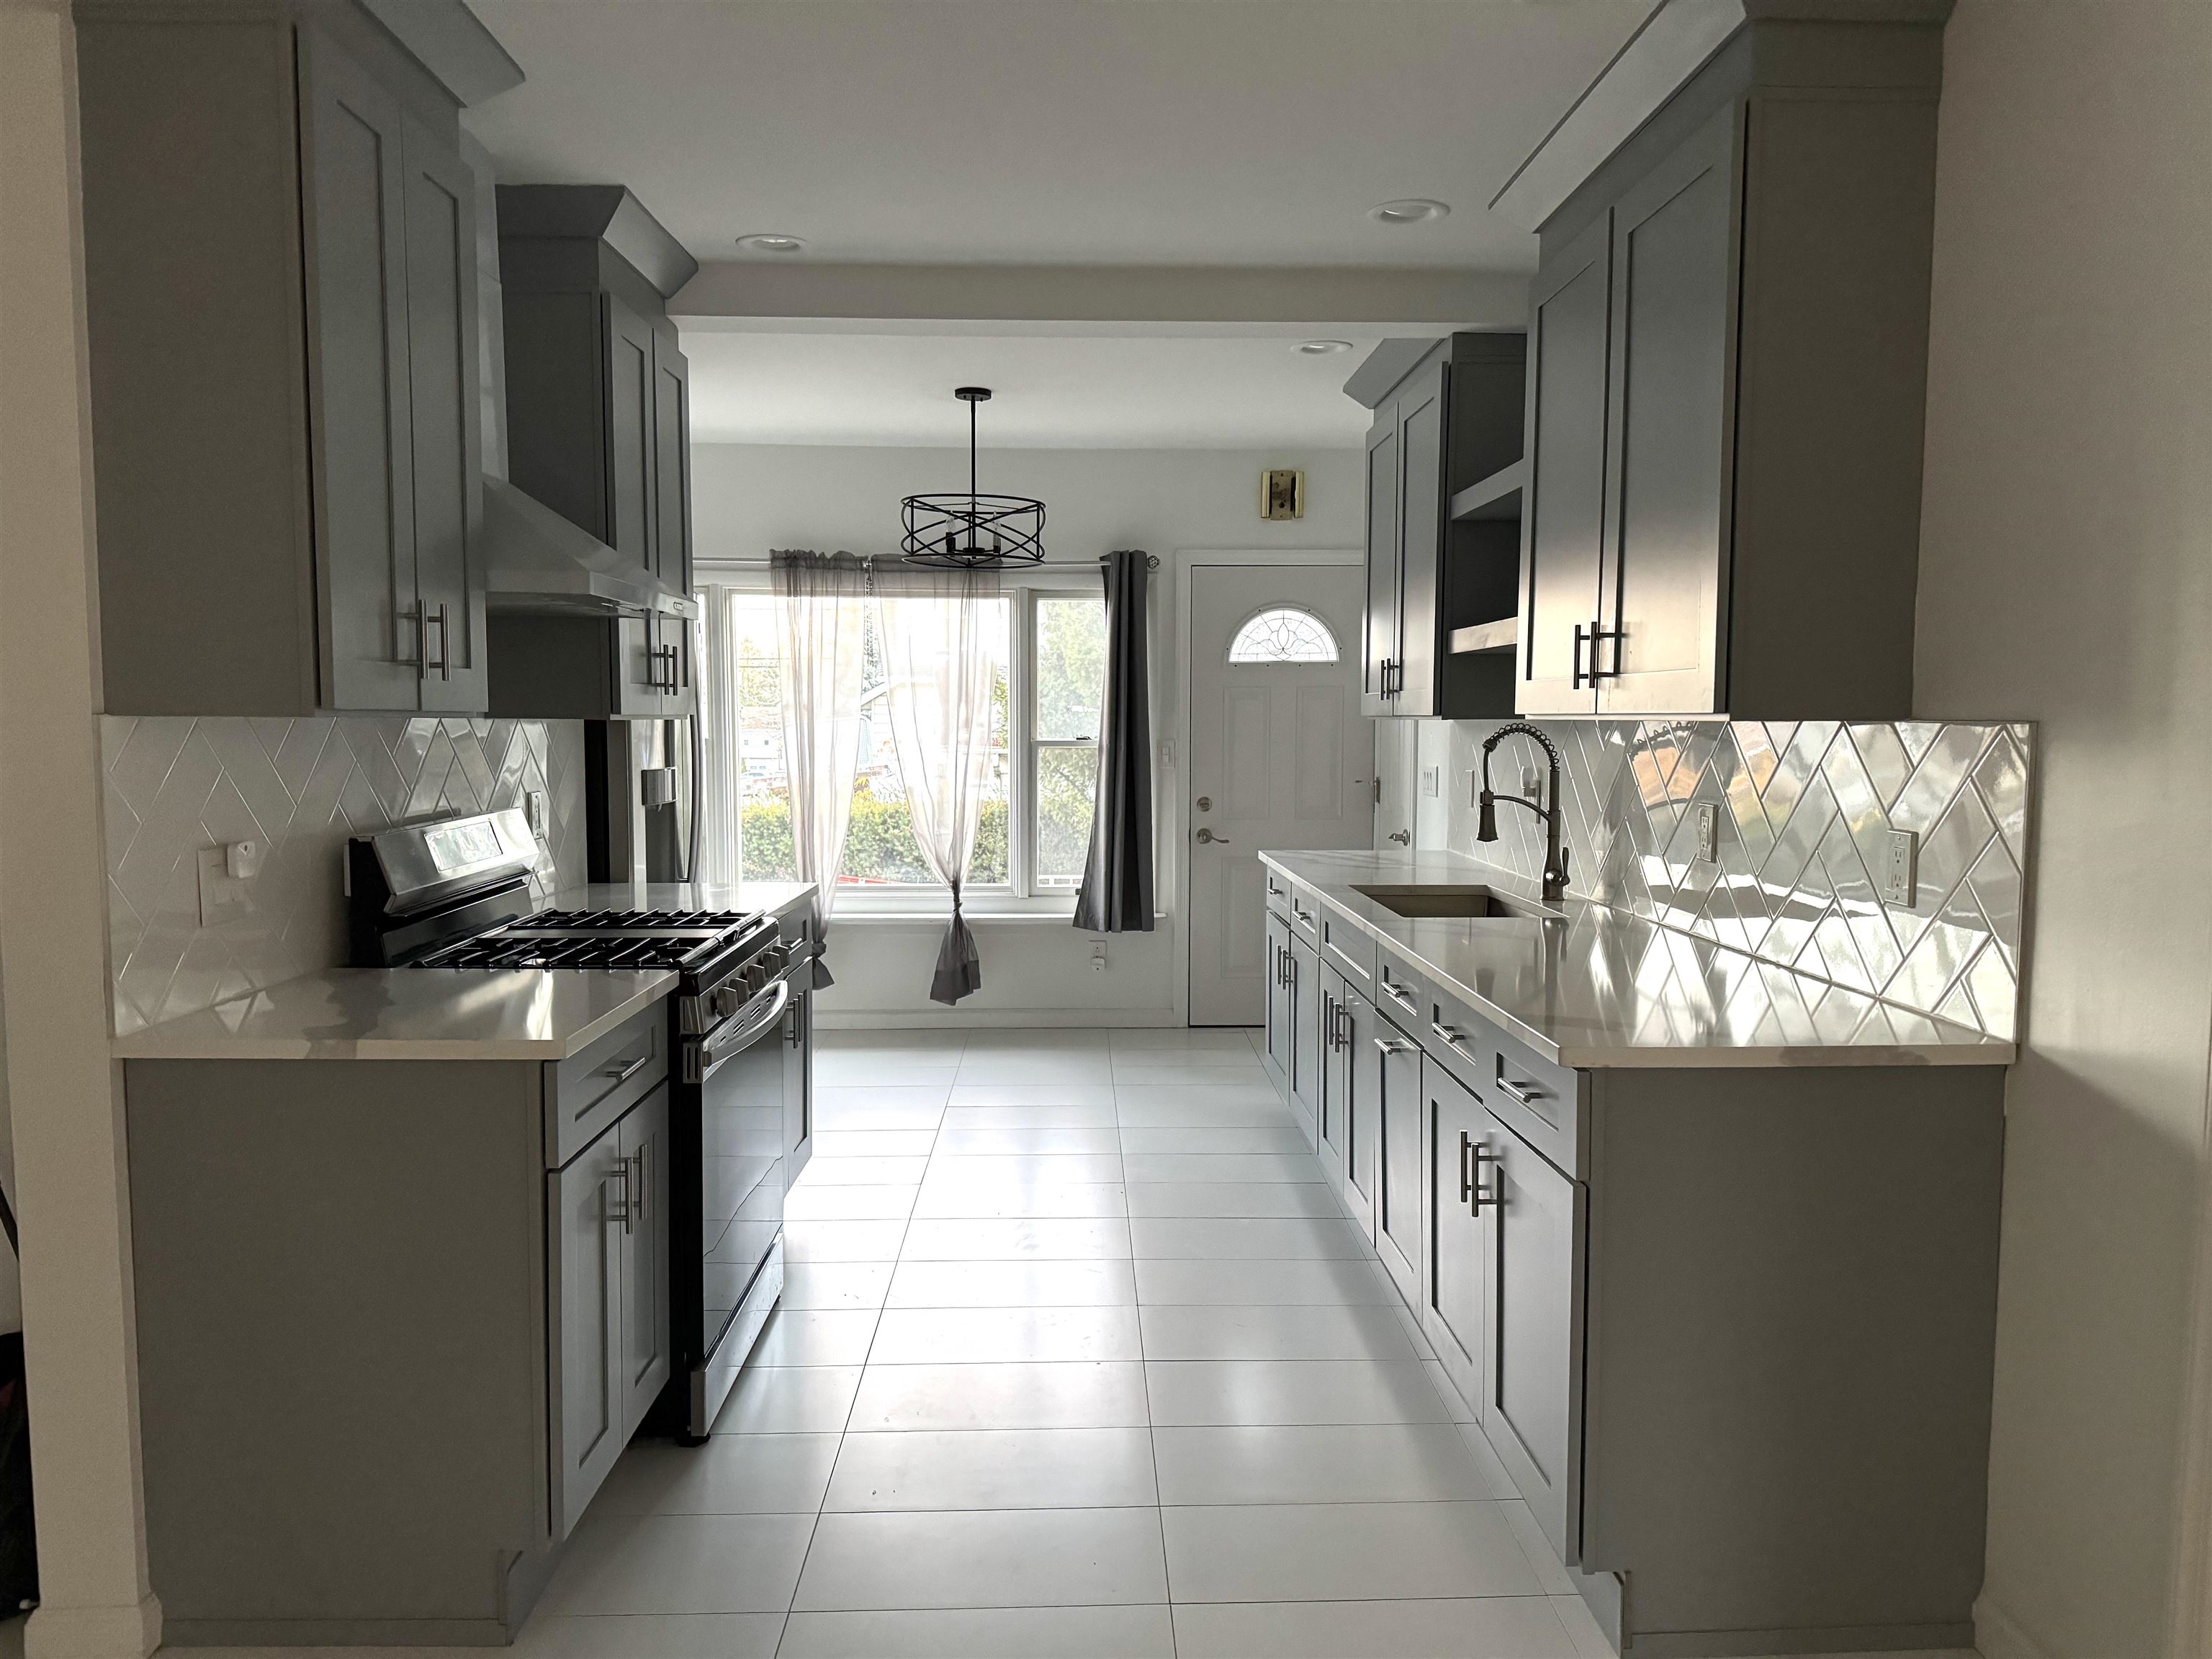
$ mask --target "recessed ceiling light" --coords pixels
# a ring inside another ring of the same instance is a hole
[[[1370,210],[1368,216],[1380,222],[1390,225],[1408,225],[1439,220],[1451,212],[1449,205],[1440,201],[1425,198],[1407,198],[1387,202]]]
[[[752,234],[737,238],[737,246],[745,251],[776,254],[793,254],[804,250],[806,243],[799,237],[780,234]]]
[[[1352,342],[1336,339],[1316,339],[1302,342],[1296,349],[1302,354],[1314,356],[1336,355],[1352,349]]]

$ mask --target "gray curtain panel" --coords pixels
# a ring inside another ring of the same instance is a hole
[[[1076,929],[1094,933],[1154,931],[1153,810],[1151,773],[1152,740],[1149,709],[1147,618],[1148,555],[1141,550],[1116,550],[1105,561],[1104,584],[1108,641],[1097,799],[1089,854],[1073,921]]]

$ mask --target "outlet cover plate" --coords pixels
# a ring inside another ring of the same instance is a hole
[[[1442,768],[1435,766],[1424,768],[1421,775],[1421,793],[1425,798],[1436,799],[1440,797]]]
[[[1698,861],[1711,863],[1717,860],[1718,819],[1717,805],[1710,802],[1693,803],[1691,809],[1695,829],[1696,857]]]
[[[1914,830],[1890,830],[1887,837],[1887,854],[1882,877],[1881,901],[1886,904],[1912,908],[1917,902],[1917,863],[1919,836]]]
[[[231,877],[228,870],[228,849],[221,845],[198,849],[199,917],[202,927],[217,927],[245,919],[251,912],[248,882]]]

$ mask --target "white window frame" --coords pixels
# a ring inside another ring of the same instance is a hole
[[[1033,810],[1035,753],[1040,746],[1085,746],[1055,740],[1041,744],[1035,737],[1036,692],[1035,654],[1036,599],[1041,595],[1103,597],[1100,576],[1095,566],[1048,566],[1000,573],[1001,590],[1010,603],[1008,739],[1009,872],[1006,885],[972,886],[963,893],[963,913],[972,918],[997,916],[1066,919],[1073,915],[1077,890],[1068,887],[1038,890],[1034,886],[1035,826]],[[892,887],[839,887],[836,912],[840,918],[950,916],[949,892],[934,883]],[[772,594],[771,574],[763,564],[701,561],[697,580],[723,584],[749,593]]]

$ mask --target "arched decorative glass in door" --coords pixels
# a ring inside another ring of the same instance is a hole
[[[1327,663],[1339,661],[1339,649],[1334,634],[1320,617],[1298,607],[1280,606],[1266,608],[1249,618],[1238,629],[1229,648],[1228,659],[1231,664]]]

